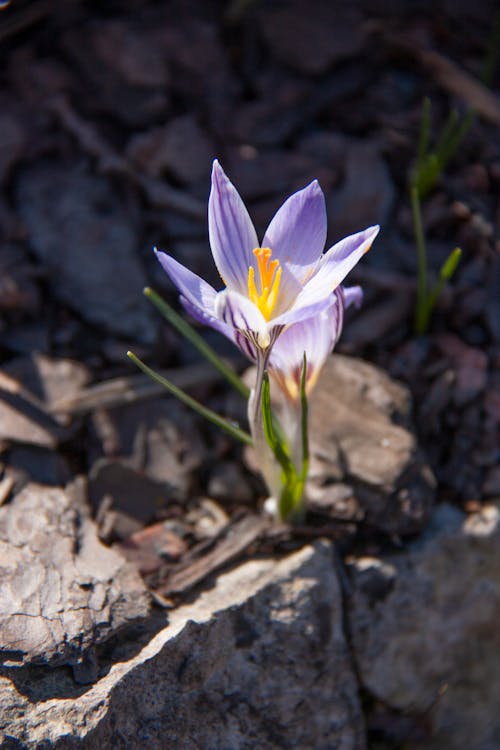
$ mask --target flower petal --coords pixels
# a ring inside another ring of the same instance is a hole
[[[234,342],[234,330],[222,320],[210,314],[181,295],[179,299],[184,308],[195,320],[216,330],[224,335]]]
[[[311,299],[305,300],[304,304],[295,304],[288,310],[274,318],[269,322],[274,326],[287,326],[293,324],[320,313],[331,305],[330,295],[317,300]]]
[[[258,246],[257,235],[246,208],[236,189],[228,179],[219,163],[216,159],[213,164],[212,175],[212,184],[208,207],[209,240],[214,260],[220,275],[228,288],[237,291],[241,294],[246,294],[248,289],[248,269],[255,259],[251,251]]]
[[[294,303],[294,308],[310,305],[313,301],[328,297],[331,292],[340,285],[344,278],[370,248],[372,243],[379,231],[379,226],[374,226],[356,234],[347,237],[332,247],[322,258],[314,275],[306,284]]]
[[[169,255],[161,251],[155,250],[156,256],[171,280],[188,302],[202,312],[215,317],[215,302],[217,295],[216,290],[201,278],[192,272]]]
[[[289,197],[274,216],[264,236],[262,247],[271,247],[273,259],[278,259],[284,269],[280,292],[286,295],[289,282],[296,295],[305,282],[305,280],[320,258],[325,246],[327,231],[327,221],[324,195],[316,179],[307,186]],[[293,280],[299,281],[300,287],[293,283]]]
[[[342,287],[343,292],[344,296],[345,307],[346,309],[352,305],[357,309],[360,307],[363,301],[363,289],[359,286],[354,286],[350,287]]]
[[[327,358],[339,338],[342,329],[344,313],[344,301],[342,292],[331,296],[330,306],[318,314],[290,326],[285,330],[277,340],[271,352],[269,362],[269,370],[280,387],[290,399],[295,400],[300,396],[300,384],[304,352],[307,360],[306,387],[308,392],[312,389]]]
[[[320,257],[325,245],[327,230],[327,221],[324,194],[317,180],[313,180],[309,185],[291,195],[278,210],[271,221],[264,236],[263,245],[273,248],[273,256],[284,262],[296,263],[301,266],[305,264],[316,262]]]
[[[218,293],[215,305],[215,314],[225,323],[239,333],[249,338],[255,346],[264,349],[268,347],[271,343],[270,328],[264,317],[258,308],[246,297],[236,292],[229,290]]]

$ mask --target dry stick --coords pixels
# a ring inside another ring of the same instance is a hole
[[[379,32],[386,43],[399,52],[412,58],[433,75],[438,84],[454,95],[461,99],[485,119],[497,125],[500,125],[500,101],[497,96],[475,77],[444,56],[437,52],[424,49],[408,38],[385,32],[382,24],[374,23],[371,27],[374,32]]]

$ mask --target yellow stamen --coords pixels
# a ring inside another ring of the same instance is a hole
[[[248,277],[248,286],[249,298],[259,309],[266,320],[270,319],[273,310],[276,305],[277,300],[282,269],[278,260],[271,260],[272,252],[270,248],[255,248],[253,252],[257,259],[257,269],[259,273],[259,279],[260,293],[257,289],[255,278],[255,270],[253,266],[249,266]]]

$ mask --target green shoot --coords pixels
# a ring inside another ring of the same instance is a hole
[[[250,392],[248,388],[234,370],[223,361],[215,351],[196,331],[190,324],[186,321],[163,299],[153,290],[149,287],[144,288],[144,294],[155,306],[171,325],[193,345],[223,376],[247,401]]]
[[[183,391],[161,375],[150,368],[132,352],[128,351],[127,356],[146,374],[154,380],[159,383],[171,394],[197,413],[223,430],[234,438],[247,445],[253,445],[251,435],[231,422],[225,419],[212,410],[204,406]]]

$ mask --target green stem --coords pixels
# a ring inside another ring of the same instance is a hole
[[[174,326],[180,334],[184,336],[223,376],[245,399],[248,399],[250,391],[240,378],[218,355],[215,351],[174,309],[153,290],[149,287],[144,288],[144,294],[155,306],[170,324]]]
[[[426,329],[428,321],[427,306],[427,297],[428,293],[427,286],[428,282],[427,277],[427,258],[425,240],[423,228],[419,196],[417,187],[413,185],[410,189],[411,202],[414,232],[417,251],[417,295],[415,319],[415,329],[417,334],[423,334]]]
[[[128,351],[127,356],[146,374],[154,380],[159,383],[170,393],[179,399],[180,401],[236,439],[247,445],[253,445],[252,437],[246,432],[222,417],[212,410],[204,406],[183,391],[165,378],[150,368],[132,352]]]

